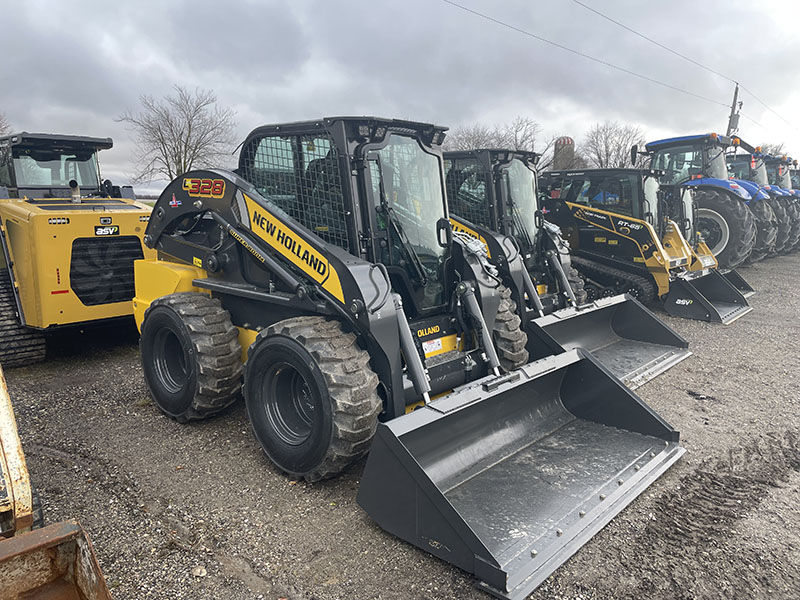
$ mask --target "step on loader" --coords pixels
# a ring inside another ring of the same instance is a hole
[[[131,188],[121,188],[101,179],[97,159],[97,151],[113,147],[111,139],[24,132],[0,138],[0,363],[7,367],[22,366],[44,360],[46,351],[45,333],[61,327],[114,322],[117,318],[130,317],[133,292],[133,260],[152,256],[156,253],[143,247],[142,240],[151,209],[135,201]]]
[[[536,181],[536,163],[539,157],[535,153],[504,150],[471,150],[445,153],[445,175],[449,207],[454,231],[473,237],[486,245],[489,260],[501,273],[505,286],[510,290],[528,338],[528,352],[535,359],[575,348],[587,349],[605,366],[632,388],[639,386],[691,355],[686,341],[635,299],[635,289],[622,290],[609,298],[596,294],[588,301],[583,281],[574,268],[569,246],[561,236],[559,228],[544,220],[538,204]]]
[[[191,171],[172,182],[157,201],[144,240],[159,259],[137,261],[134,313],[141,332],[141,354],[146,383],[159,409],[181,423],[218,413],[243,393],[251,426],[266,455],[285,473],[311,481],[336,476],[372,448],[357,500],[384,529],[475,575],[488,591],[507,598],[522,598],[682,455],[677,433],[590,355],[576,349],[529,364],[524,332],[495,268],[450,230],[440,148],[446,130],[426,123],[365,117],[338,117],[256,128],[244,142],[236,173],[219,170]],[[517,508],[511,498],[525,499]]]
[[[596,294],[602,295],[627,290],[645,304],[661,299],[667,313],[673,316],[729,324],[752,310],[742,292],[719,270],[717,261],[702,239],[697,240],[694,247],[688,243],[675,219],[684,220],[675,213],[676,206],[681,215],[691,214],[693,188],[661,185],[658,180],[662,172],[621,168],[547,172],[540,179],[546,218],[560,226],[576,256],[576,264]],[[733,274],[739,284],[753,291],[738,274]]]
[[[7,600],[110,600],[111,598],[88,536],[76,521],[66,521],[45,526],[41,502],[32,488],[3,372],[0,367],[0,598]]]

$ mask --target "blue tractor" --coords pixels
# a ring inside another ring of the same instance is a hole
[[[789,173],[789,161],[784,165],[781,158],[770,156],[762,152],[760,147],[754,147],[738,138],[734,138],[734,153],[730,153],[727,157],[729,173],[743,184],[755,187],[767,194],[770,198],[766,201],[771,207],[777,219],[777,234],[775,244],[769,255],[773,256],[789,252],[800,243],[800,203],[791,188],[791,179]],[[779,172],[785,173],[779,180]]]
[[[731,138],[713,133],[664,139],[648,143],[644,154],[650,157],[650,169],[663,172],[660,178],[661,184],[693,187],[695,191],[693,211],[685,211],[684,232],[688,241],[693,244],[699,234],[717,259],[721,269],[733,269],[746,262],[753,252],[755,257],[760,258],[766,255],[774,243],[776,222],[770,207],[764,201],[770,197],[756,186],[751,186],[752,192],[741,182],[728,179],[725,150],[733,144]],[[639,151],[635,145],[632,150],[632,159],[635,164]]]

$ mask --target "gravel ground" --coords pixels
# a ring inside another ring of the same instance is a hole
[[[105,332],[52,340],[49,362],[6,372],[31,475],[42,494],[47,521],[77,517],[90,534],[116,600],[155,598],[187,599],[370,598],[486,599],[466,574],[381,531],[354,503],[363,462],[337,480],[311,485],[293,481],[270,466],[251,434],[241,402],[221,416],[198,424],[180,425],[162,416],[148,397],[141,375],[135,331]],[[687,454],[539,588],[531,598],[800,598],[800,423],[798,419],[798,351],[800,305],[795,274],[800,272],[800,254],[759,263],[740,272],[759,291],[750,301],[755,310],[728,327],[661,317],[690,341],[694,356],[638,390],[639,395],[681,432]]]

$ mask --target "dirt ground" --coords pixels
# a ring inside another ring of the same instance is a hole
[[[31,474],[43,497],[47,521],[77,517],[90,534],[116,600],[155,598],[186,599],[486,599],[468,575],[381,531],[356,504],[355,497],[363,462],[339,479],[313,485],[295,482],[272,468],[251,434],[242,402],[217,419],[182,426],[162,416],[148,396],[140,371],[136,332],[106,332],[55,339],[48,362],[6,373]],[[798,416],[800,308],[797,279],[800,255],[773,259],[740,271],[759,293],[750,300],[755,310],[728,327],[661,317],[690,341],[694,356],[638,390],[639,395],[681,432],[688,454],[554,574],[531,598],[800,598],[800,420]]]

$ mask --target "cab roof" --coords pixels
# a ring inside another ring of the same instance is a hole
[[[0,137],[0,144],[4,145],[7,143],[13,146],[32,146],[57,148],[61,146],[68,148],[94,149],[101,150],[113,148],[113,140],[110,138],[99,138],[93,137],[43,133],[32,133],[22,132]]]
[[[647,143],[645,147],[648,152],[672,146],[677,146],[699,141],[710,141],[714,138],[721,145],[727,146],[731,145],[732,141],[730,137],[714,133],[702,134],[668,138]]]

